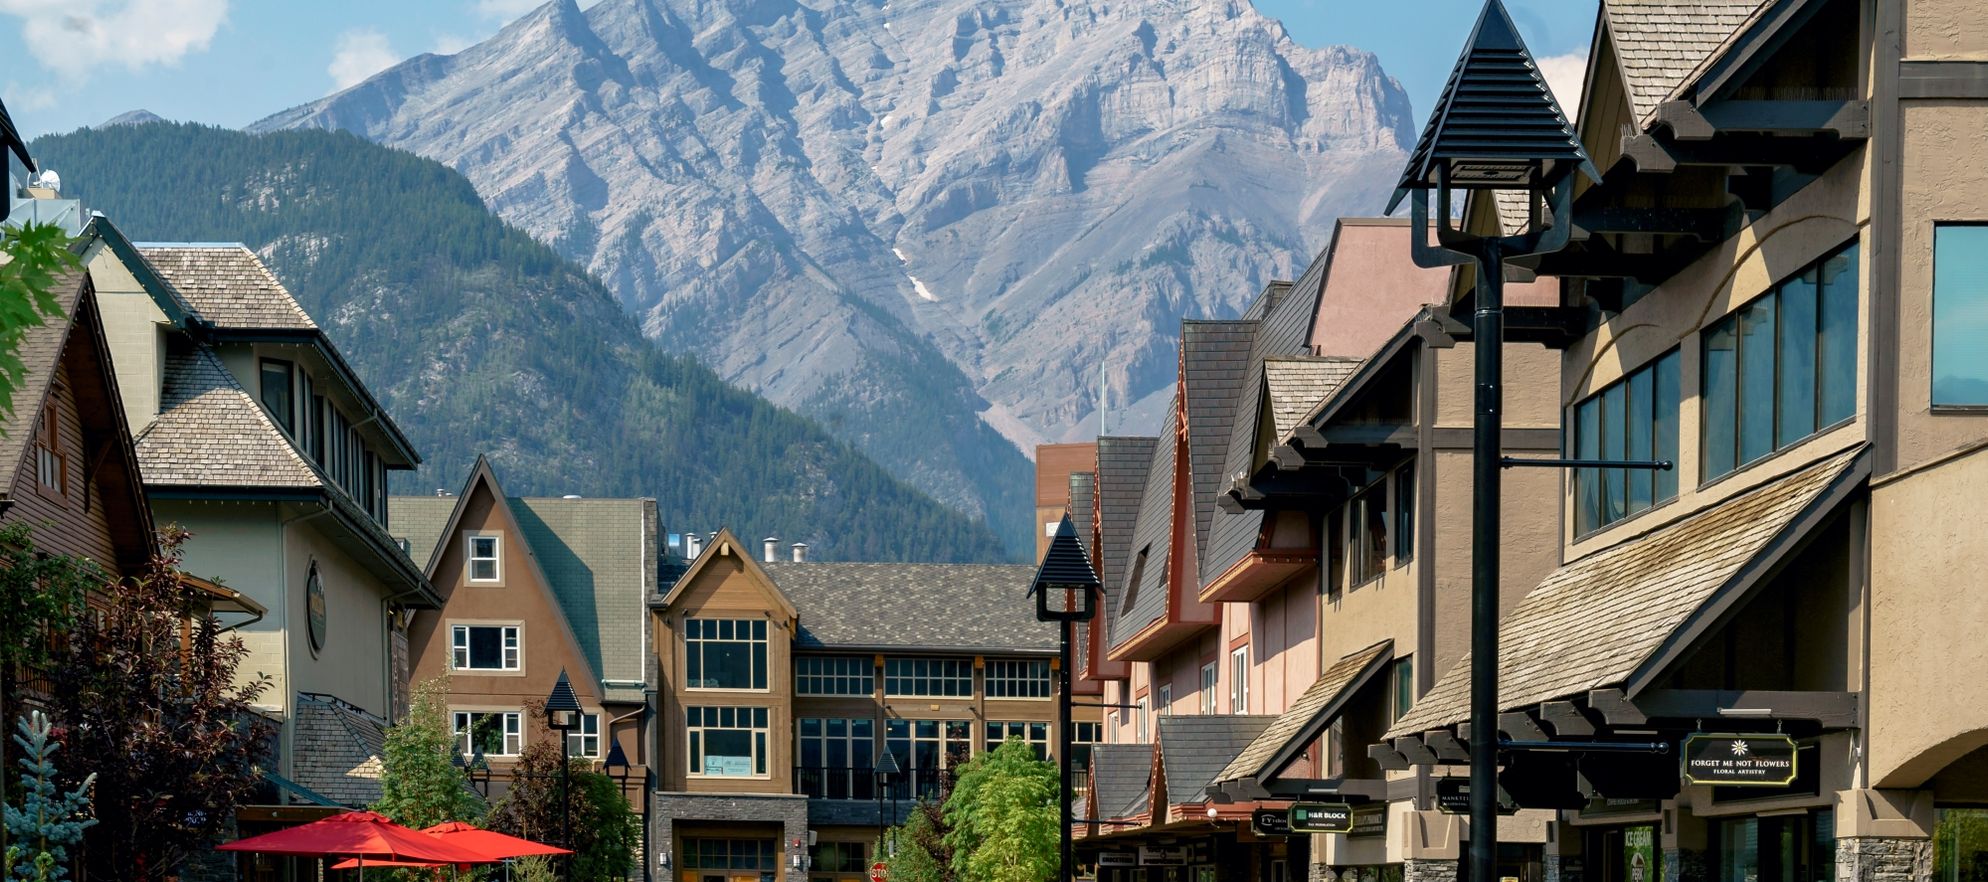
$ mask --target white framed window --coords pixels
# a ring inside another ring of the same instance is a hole
[[[501,581],[501,568],[500,561],[501,537],[494,535],[471,535],[466,538],[465,546],[467,558],[467,581],[474,583],[492,583]]]
[[[874,693],[875,667],[872,658],[859,656],[796,656],[795,661],[795,690],[799,695],[868,697]]]
[[[1047,660],[989,660],[986,665],[986,692],[988,698],[1049,698],[1051,693],[1049,664]]]
[[[1229,688],[1230,713],[1239,715],[1248,713],[1249,646],[1245,645],[1234,649],[1230,653],[1230,672],[1231,680]]]
[[[1171,714],[1173,695],[1172,684],[1160,684],[1157,691],[1157,707],[1159,715],[1166,716]]]
[[[1037,760],[1046,759],[1049,755],[1049,723],[1040,721],[990,721],[985,724],[986,749],[992,751],[1008,740],[1022,741],[1030,746]]]
[[[467,757],[479,753],[488,756],[517,756],[522,750],[522,713],[518,711],[456,711],[452,713],[453,729],[458,751]]]
[[[686,738],[688,749],[688,774],[693,777],[766,777],[768,773],[769,752],[768,733],[768,709],[764,707],[694,707],[686,707]]]
[[[566,735],[568,756],[598,759],[602,756],[601,749],[601,715],[593,713],[581,713],[578,718],[578,727]]]
[[[459,624],[451,626],[452,664],[455,671],[518,671],[522,669],[521,628],[515,625],[482,625]]]
[[[971,660],[958,658],[890,658],[886,660],[885,672],[886,696],[891,697],[972,697],[974,688]]]
[[[43,410],[36,440],[36,472],[39,485],[45,489],[61,495],[64,491],[64,459],[60,446],[60,425],[58,409],[52,403]]]
[[[685,682],[688,689],[763,690],[768,689],[768,639],[767,622],[763,619],[704,619],[692,618],[685,621],[685,639],[686,655]]]
[[[1149,731],[1147,722],[1148,718],[1148,698],[1142,697],[1136,700],[1134,709],[1137,738],[1137,743],[1150,743]]]
[[[1210,661],[1201,666],[1199,673],[1200,677],[1199,683],[1200,689],[1199,697],[1200,713],[1204,715],[1212,715],[1216,713],[1216,709],[1218,682],[1218,664],[1214,661]]]

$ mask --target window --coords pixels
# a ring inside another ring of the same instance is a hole
[[[571,757],[598,758],[602,756],[601,750],[600,715],[592,713],[581,713],[578,718],[578,728],[566,734],[567,754]]]
[[[767,688],[767,622],[763,619],[690,619],[685,620],[686,665],[685,672],[686,689],[763,690]]]
[[[1229,689],[1231,714],[1247,714],[1248,701],[1249,648],[1247,645],[1230,650],[1230,676],[1231,680]]]
[[[1988,224],[1965,224],[1943,223],[1934,226],[1933,303],[1931,402],[1934,406],[1988,406]]]
[[[1856,244],[1807,267],[1703,332],[1703,479],[1714,479],[1852,417],[1855,407],[1858,272]]]
[[[1156,705],[1159,715],[1164,716],[1172,715],[1173,692],[1171,684],[1162,684],[1158,687]]]
[[[1204,715],[1212,715],[1216,713],[1216,707],[1218,683],[1218,666],[1216,661],[1209,661],[1200,667],[1199,690],[1199,699],[1200,713]]]
[[[452,663],[457,671],[521,671],[520,626],[478,625],[453,625],[452,630]]]
[[[501,581],[500,557],[501,537],[493,535],[473,535],[468,537],[465,545],[467,557],[467,579],[471,582],[487,583]]]
[[[36,453],[36,469],[37,481],[41,487],[59,494],[63,493],[65,485],[63,471],[65,464],[60,445],[60,425],[58,409],[52,404],[44,408],[37,434]]]
[[[989,660],[986,665],[986,693],[988,698],[1049,698],[1051,693],[1049,664],[1047,660]]]
[[[944,771],[965,762],[971,756],[971,723],[964,720],[911,720],[893,719],[886,721],[886,747],[896,759],[903,774],[897,783],[898,798],[928,798],[936,796],[940,777]]]
[[[733,870],[759,871],[765,874],[776,873],[779,867],[778,843],[772,839],[716,839],[687,837],[683,843],[682,864],[687,869],[718,871]]]
[[[1326,570],[1324,591],[1328,598],[1344,590],[1348,573],[1346,544],[1344,532],[1345,518],[1343,509],[1335,509],[1326,517],[1325,532],[1325,551],[1322,562]]]
[[[322,467],[326,460],[327,414],[329,407],[322,395],[313,395],[311,399],[312,428],[309,448],[313,460]]]
[[[973,674],[970,659],[924,658],[888,658],[885,667],[885,693],[891,697],[971,697],[973,693]]]
[[[798,785],[801,792],[811,797],[833,799],[875,799],[874,759],[875,755],[875,723],[873,719],[808,718],[798,721],[800,771]]]
[[[818,873],[868,873],[866,844],[859,842],[819,842],[809,848],[811,871]]]
[[[1719,820],[1712,822],[1713,843],[1717,856],[1714,878],[1720,882],[1828,882],[1835,877],[1836,843],[1832,810],[1823,809],[1807,813]]]
[[[796,658],[796,692],[801,695],[822,696],[845,696],[868,697],[874,693],[875,667],[871,658],[854,656],[801,656]]]
[[[1099,722],[1073,721],[1071,724],[1072,782],[1079,790],[1086,786],[1087,777],[1084,773],[1088,769],[1092,753],[1092,745],[1103,742],[1103,728]]]
[[[1387,567],[1387,537],[1388,521],[1387,516],[1386,481],[1376,481],[1349,502],[1349,581],[1356,586],[1381,575]]]
[[[1676,460],[1678,447],[1679,355],[1674,349],[1573,406],[1571,446],[1577,458],[1620,460]],[[1576,534],[1588,533],[1677,496],[1677,472],[1642,469],[1577,469],[1573,476]]]
[[[1140,697],[1135,701],[1133,711],[1137,736],[1137,743],[1150,743],[1148,724],[1148,698]]]
[[[521,713],[514,711],[457,711],[452,713],[454,733],[458,751],[466,756],[481,754],[488,756],[515,756],[521,752],[522,744]]]
[[[689,751],[689,775],[703,777],[755,777],[768,775],[768,709],[764,707],[694,707],[686,707],[686,732]]]
[[[1936,824],[1933,833],[1932,879],[1936,882],[1988,882],[1988,808],[1972,807],[1935,807]]]
[[[260,394],[261,402],[272,419],[288,434],[295,435],[294,380],[294,367],[290,362],[264,358],[260,363]]]
[[[1415,484],[1415,466],[1412,462],[1398,469],[1395,474],[1394,554],[1397,565],[1413,559],[1415,528],[1414,520]]]
[[[1414,682],[1413,661],[1412,655],[1394,660],[1391,667],[1393,693],[1392,720],[1400,720],[1412,707],[1416,694]]]
[[[1030,746],[1038,760],[1045,759],[1049,756],[1049,725],[1045,722],[1008,722],[990,721],[985,724],[986,748],[992,750],[1009,740],[1022,741]]]

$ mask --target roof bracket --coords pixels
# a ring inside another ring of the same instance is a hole
[[[1571,701],[1548,701],[1542,703],[1539,710],[1541,720],[1552,728],[1556,737],[1586,737],[1594,735],[1596,728],[1586,714]]]
[[[1408,759],[1396,751],[1391,745],[1385,743],[1369,744],[1367,750],[1369,758],[1376,762],[1383,770],[1392,771],[1404,771],[1411,768],[1411,764]]]

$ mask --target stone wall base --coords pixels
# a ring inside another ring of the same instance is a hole
[[[1931,882],[1933,874],[1933,844],[1930,839],[1908,838],[1859,837],[1838,839],[1836,849],[1836,882]]]
[[[1457,882],[1460,874],[1460,863],[1454,860],[1424,859],[1413,859],[1404,861],[1403,882]]]

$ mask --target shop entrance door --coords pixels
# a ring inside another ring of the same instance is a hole
[[[1495,878],[1489,882],[1544,882],[1543,844],[1499,843],[1497,847]],[[1459,882],[1469,882],[1469,846],[1466,840],[1460,850]]]

